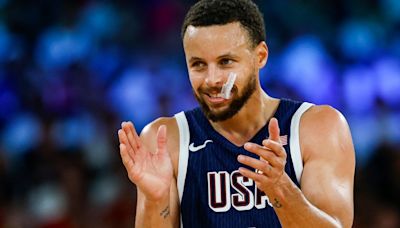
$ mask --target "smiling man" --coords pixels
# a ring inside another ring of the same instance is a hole
[[[118,132],[121,156],[130,180],[138,187],[138,197],[136,227],[255,227],[351,227],[353,220],[353,189],[355,162],[354,152],[350,132],[345,119],[338,111],[328,106],[319,106],[308,103],[270,97],[260,86],[259,72],[266,64],[268,57],[268,49],[265,42],[265,31],[262,16],[255,4],[249,0],[203,0],[195,4],[186,15],[182,30],[182,36],[189,77],[199,108],[179,113],[172,117],[159,118],[145,127],[139,138],[132,122],[124,122]],[[225,88],[231,87],[225,96],[221,91]]]

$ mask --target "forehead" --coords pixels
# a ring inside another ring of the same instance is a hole
[[[245,48],[246,50],[250,45],[249,38],[246,30],[237,22],[224,25],[202,26],[195,27],[193,26],[188,26],[184,36],[183,42],[186,55],[187,54],[204,54],[212,52],[217,54],[222,53],[231,52],[237,49]]]

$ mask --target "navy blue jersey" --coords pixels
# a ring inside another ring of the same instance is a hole
[[[254,181],[241,175],[237,169],[244,166],[236,160],[239,154],[258,158],[258,156],[245,150],[243,146],[239,147],[233,144],[215,130],[204,115],[199,107],[192,110],[175,114],[179,126],[180,142],[180,148],[178,178],[177,182],[180,202],[181,226],[186,227],[281,227],[279,220],[267,196],[257,188]],[[301,115],[313,104],[282,99],[274,115],[278,119],[281,135],[281,140],[287,153],[287,160],[285,171],[294,182],[300,187],[300,179],[303,167],[299,143],[299,124]],[[249,141],[259,144],[269,136],[268,123]]]

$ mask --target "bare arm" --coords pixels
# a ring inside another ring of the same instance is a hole
[[[163,200],[153,202],[147,200],[145,195],[138,189],[137,204],[137,212],[136,216],[135,227],[179,227],[179,208],[177,196],[177,192],[176,185],[172,184],[171,185],[170,195],[169,193]]]
[[[271,120],[270,129],[270,139],[263,142],[263,147],[254,144],[246,145],[246,149],[263,157],[267,162],[247,157],[238,160],[263,171],[263,175],[241,168],[242,174],[254,179],[259,187],[268,195],[283,227],[351,227],[353,220],[353,188],[355,161],[353,145],[347,124],[343,116],[334,109],[327,107],[312,107],[301,119],[300,138],[304,164],[304,168],[301,180],[301,190],[295,185],[284,171],[286,153],[280,144],[279,137],[279,128]]]
[[[178,195],[176,187],[176,172],[173,168],[177,166],[177,141],[180,141],[176,137],[177,133],[176,124],[174,118],[161,118],[146,126],[139,137],[136,132],[132,123],[123,123],[122,128],[118,133],[120,141],[120,151],[122,159],[130,180],[137,186],[138,191],[136,220],[135,227],[179,227],[179,212]],[[167,135],[167,127],[168,129],[168,138]],[[173,151],[170,155],[169,151]]]

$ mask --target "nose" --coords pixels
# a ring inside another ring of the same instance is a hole
[[[209,87],[221,87],[223,84],[223,72],[220,71],[217,67],[213,66],[210,65],[208,69],[206,80],[206,85]]]

